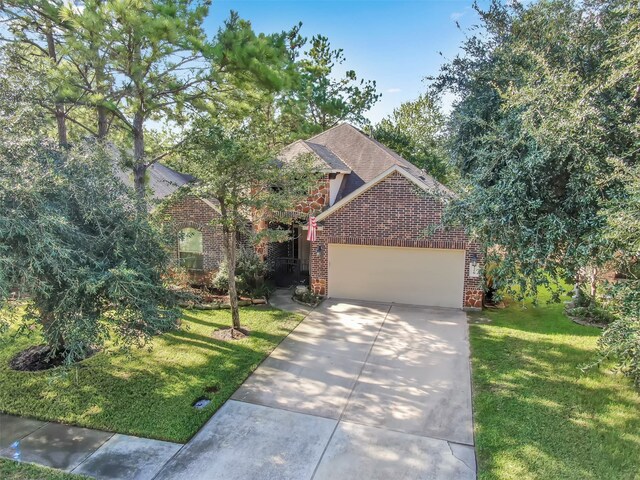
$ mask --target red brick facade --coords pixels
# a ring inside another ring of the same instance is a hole
[[[203,238],[203,267],[205,271],[216,270],[221,262],[224,258],[221,227],[212,225],[212,221],[219,215],[216,210],[201,199],[191,196],[185,196],[185,197],[175,200],[169,202],[167,206],[163,209],[163,213],[169,216],[169,220],[176,229],[180,230],[184,228],[194,228],[202,232]],[[175,252],[177,257],[177,244]]]
[[[425,248],[455,249],[466,250],[463,306],[467,308],[481,308],[483,295],[481,277],[469,278],[469,267],[473,255],[481,265],[482,257],[478,244],[470,242],[462,229],[441,230],[429,235],[424,232],[431,226],[439,224],[442,213],[442,204],[439,200],[420,191],[413,183],[395,171],[382,181],[354,199],[329,216],[321,223],[322,229],[318,229],[317,241],[311,246],[311,285],[314,292],[320,295],[327,295],[328,269],[328,243],[345,244]],[[318,255],[318,246],[322,247]]]
[[[480,277],[473,278],[468,275],[473,256],[481,266],[482,256],[478,243],[470,242],[462,229],[440,230],[429,235],[425,232],[429,227],[440,224],[442,212],[441,201],[426,194],[401,174],[395,172],[336,211],[321,222],[316,241],[311,247],[310,269],[312,290],[317,294],[326,295],[328,290],[328,247],[329,243],[380,246],[452,249],[465,250],[465,273],[463,306],[469,308],[478,308],[482,307],[483,293]],[[202,200],[195,197],[185,197],[171,202],[164,209],[177,229],[192,227],[203,233],[203,266],[205,271],[216,270],[224,257],[220,227],[210,225],[218,214],[215,209]],[[305,215],[324,209],[329,202],[329,177],[325,176],[320,182],[319,188],[311,194],[309,200],[297,209]],[[320,254],[316,253],[320,245]]]

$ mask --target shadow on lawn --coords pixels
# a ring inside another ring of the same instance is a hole
[[[248,326],[257,325],[250,338],[237,342],[225,342],[213,338],[207,333],[229,326],[213,318],[204,318],[185,312],[184,318],[192,327],[172,331],[155,338],[153,350],[133,350],[130,356],[104,352],[69,370],[65,376],[51,370],[32,374],[21,372],[2,373],[5,366],[0,367],[0,373],[7,381],[0,393],[0,408],[8,413],[38,417],[45,420],[62,419],[67,423],[170,441],[186,442],[233,393],[277,344],[293,325],[286,320],[291,316],[275,311],[255,322],[247,322]],[[211,398],[211,404],[202,410],[197,410],[191,406],[197,400],[204,397]],[[282,326],[275,327],[272,322],[283,322]]]
[[[625,379],[597,369],[581,372],[580,367],[594,360],[593,341],[581,337],[598,337],[598,329],[579,327],[564,319],[556,321],[512,321],[506,324],[497,319],[495,325],[471,326],[471,340],[473,353],[474,403],[478,454],[484,479],[508,472],[513,476],[540,477],[542,470],[547,472],[545,478],[636,478],[640,453],[640,397],[629,386]],[[556,335],[571,335],[578,344],[590,343],[581,348]],[[496,333],[493,327],[510,328],[514,334]],[[513,312],[513,318],[517,320],[517,312]],[[504,469],[511,462],[512,468]]]

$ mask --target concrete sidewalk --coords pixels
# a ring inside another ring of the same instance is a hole
[[[148,480],[154,478],[159,471],[182,446],[178,444],[66,425],[23,418],[0,413],[0,456],[18,461],[38,464],[100,479],[125,479]]]

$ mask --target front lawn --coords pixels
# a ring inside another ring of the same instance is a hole
[[[472,351],[476,440],[479,464],[479,479],[640,479],[640,396],[625,377],[613,374],[607,366],[583,372],[578,368],[594,360],[600,329],[576,325],[564,316],[562,304],[523,308],[515,303],[506,309],[486,311],[479,316],[490,319],[490,323],[470,325],[470,336]]]
[[[253,307],[241,309],[241,320],[251,333],[247,338],[233,342],[216,340],[211,335],[214,330],[231,326],[229,310],[199,311],[185,311],[181,328],[153,339],[153,349],[134,350],[130,355],[106,351],[89,358],[63,374],[56,369],[38,372],[18,372],[10,369],[7,364],[15,354],[31,345],[41,342],[40,338],[15,336],[11,331],[0,336],[0,412],[129,434],[178,442],[186,442],[232,394],[256,367],[301,320],[300,316],[270,308]],[[211,403],[201,411],[191,405],[201,397],[211,398]]]
[[[81,480],[89,478],[87,477],[69,474],[61,471],[30,464],[14,462],[15,461],[0,458],[0,479],[7,480]]]

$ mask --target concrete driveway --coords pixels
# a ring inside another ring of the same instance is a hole
[[[328,300],[309,314],[190,442],[170,461],[157,478],[166,479],[392,479],[475,479],[467,320],[464,312],[456,310]]]

